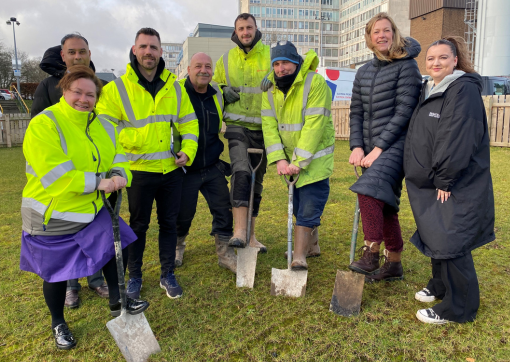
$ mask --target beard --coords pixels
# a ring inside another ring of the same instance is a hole
[[[137,58],[139,64],[145,69],[149,71],[153,70],[158,67],[159,62],[159,58],[158,58],[143,56],[144,57]]]

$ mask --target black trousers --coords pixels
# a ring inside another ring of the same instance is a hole
[[[201,192],[207,202],[210,211],[213,217],[211,235],[217,234],[226,238],[232,237],[233,222],[228,184],[225,176],[216,165],[211,165],[195,171],[190,171],[184,176],[183,180],[180,211],[177,220],[177,236],[180,237],[187,235],[191,226],[196,210],[199,192]]]
[[[176,223],[180,207],[182,183],[184,172],[179,168],[166,174],[140,171],[132,171],[133,177],[131,185],[127,190],[128,194],[130,217],[130,226],[139,238],[128,246],[128,269],[130,278],[142,278],[143,255],[146,243],[146,233],[149,227],[153,203],[156,200],[156,209],[159,227],[159,255],[161,266],[161,277],[174,270],[175,253],[177,240]]]
[[[432,308],[441,318],[460,323],[471,321],[475,320],[480,301],[479,290],[479,286],[471,252],[464,256],[453,259],[431,259],[432,265],[432,278],[427,285],[427,289],[437,298],[443,301]]]

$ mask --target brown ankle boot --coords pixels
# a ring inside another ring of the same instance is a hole
[[[259,253],[267,253],[267,248],[257,240],[254,234],[255,227],[255,223],[256,217],[252,217],[251,221],[250,240],[249,247],[259,248]]]
[[[379,251],[380,245],[374,242],[365,241],[365,245],[357,251],[361,254],[362,253],[361,257],[358,261],[354,261],[353,263],[349,265],[349,269],[358,273],[366,275],[371,275],[375,273],[379,268]]]
[[[312,257],[316,257],[320,256],[320,248],[318,243],[319,239],[318,231],[318,227],[314,227],[312,232],[312,236],[310,240],[310,242],[307,253],[306,258]],[[284,254],[285,259],[287,259],[287,250]]]
[[[291,269],[296,271],[297,270],[307,270],[306,255],[309,246],[309,242],[312,236],[311,234],[313,229],[308,227],[300,226],[295,226],[294,233],[294,247],[293,260],[291,264]]]
[[[183,256],[186,244],[185,240],[188,234],[185,235],[181,237],[177,237],[176,252],[175,263],[175,267],[179,267],[182,266],[183,262]]]
[[[247,243],[246,239],[247,229],[247,223],[248,207],[233,207],[232,210],[234,222],[234,233],[228,244],[232,247],[236,247],[243,248],[245,247]]]
[[[404,279],[403,274],[403,268],[401,262],[401,252],[391,252],[385,249],[384,254],[385,263],[383,265],[379,270],[379,274],[367,276],[367,282],[390,281],[400,280]]]
[[[234,249],[229,247],[229,242],[228,238],[224,239],[220,238],[216,233],[215,238],[216,252],[218,256],[218,266],[231,270],[235,274],[237,271],[237,257]]]

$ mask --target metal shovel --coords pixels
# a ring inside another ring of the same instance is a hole
[[[118,196],[115,208],[114,210],[105,196],[104,190],[100,192],[105,206],[109,212],[112,220],[118,278],[120,297],[121,295],[121,315],[109,321],[106,325],[111,334],[124,357],[129,362],[140,362],[147,361],[150,355],[161,352],[160,347],[143,313],[135,315],[126,314],[126,298],[125,283],[120,234],[119,219],[119,215],[122,198],[121,190],[118,190]]]
[[[292,176],[289,182],[285,175],[284,178],[288,185],[289,191],[288,214],[288,250],[287,255],[288,269],[283,270],[272,268],[271,283],[271,295],[276,296],[281,295],[291,297],[305,297],[308,270],[303,270],[295,271],[291,270],[292,254],[293,226],[293,202],[294,186],[299,178],[299,174],[297,176],[292,182]]]
[[[332,297],[330,305],[330,311],[342,316],[350,316],[359,314],[361,303],[363,290],[365,279],[364,275],[350,271],[345,271],[337,270],[337,273]],[[356,204],[351,238],[350,259],[350,265],[354,260],[359,222],[360,211],[359,206],[359,200],[356,196]],[[355,166],[354,169],[357,179],[359,179],[359,175]]]
[[[256,268],[257,258],[259,248],[250,247],[249,245],[251,232],[252,222],[254,191],[256,172],[262,163],[264,155],[264,149],[249,148],[247,149],[249,165],[251,172],[251,185],[248,209],[247,230],[247,237],[246,235],[247,245],[243,248],[237,248],[237,262],[236,285],[238,287],[244,287],[253,288]],[[259,163],[254,169],[251,163],[250,154],[260,154],[261,156]]]

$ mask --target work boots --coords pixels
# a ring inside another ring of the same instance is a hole
[[[313,229],[311,228],[296,225],[294,231],[294,245],[293,260],[291,264],[291,269],[296,271],[297,270],[307,270],[306,256],[312,236]]]
[[[249,247],[259,248],[259,253],[267,253],[267,248],[257,240],[254,234],[255,227],[255,223],[256,217],[252,217],[251,221],[250,240]]]
[[[312,237],[310,238],[310,242],[309,244],[307,253],[306,258],[312,257],[316,257],[320,256],[320,248],[318,243],[319,239],[318,231],[318,227],[314,227],[312,231]],[[284,253],[285,259],[287,259],[287,255],[288,253],[287,251]]]
[[[218,262],[219,266],[230,270],[234,273],[238,272],[237,271],[237,257],[234,249],[229,247],[229,242],[228,238],[223,240],[218,234],[215,234],[215,238],[216,252],[218,256]]]
[[[403,268],[401,262],[401,252],[392,252],[385,249],[383,255],[385,262],[381,268],[379,269],[379,273],[376,275],[372,275],[365,277],[368,282],[388,281],[403,280]]]
[[[349,269],[358,273],[366,275],[371,275],[375,273],[379,268],[379,253],[380,245],[374,242],[365,241],[365,245],[359,249],[359,252],[362,252],[361,258],[349,265]]]
[[[179,267],[182,266],[183,262],[183,256],[185,248],[186,245],[185,240],[188,234],[185,235],[181,237],[177,237],[176,252],[175,263],[175,267]]]
[[[247,243],[246,239],[247,227],[247,223],[248,207],[233,207],[232,210],[234,222],[234,232],[233,237],[229,240],[228,245],[232,247],[236,247],[243,248],[245,247]]]

